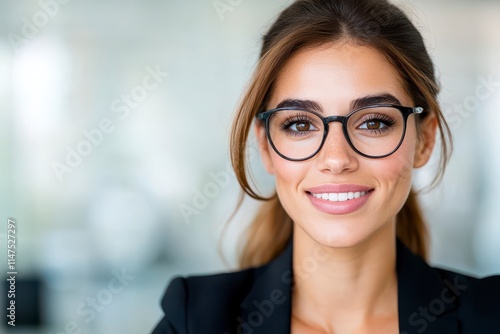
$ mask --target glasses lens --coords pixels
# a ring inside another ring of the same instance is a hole
[[[303,159],[309,157],[317,151],[321,144],[324,131],[324,127],[322,119],[311,112],[299,110],[281,110],[272,114],[269,120],[269,132],[271,141],[278,152],[290,159]]]
[[[398,146],[404,134],[404,117],[399,109],[391,107],[376,107],[359,110],[350,116],[347,125],[347,131],[352,144],[357,150],[364,154],[372,157],[376,157],[386,155],[394,151]]]

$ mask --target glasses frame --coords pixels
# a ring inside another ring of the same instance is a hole
[[[310,159],[316,155],[323,147],[329,132],[329,123],[338,122],[342,124],[343,133],[349,145],[355,152],[364,157],[376,159],[383,158],[391,155],[397,151],[401,145],[405,137],[408,117],[413,114],[420,114],[424,112],[424,108],[420,107],[411,107],[389,104],[378,104],[364,107],[351,111],[347,116],[332,116],[324,117],[316,112],[297,107],[289,107],[277,108],[262,112],[256,115],[256,118],[264,122],[268,140],[275,152],[281,157],[290,161],[304,161]],[[404,121],[402,137],[394,150],[386,154],[378,156],[371,156],[363,153],[355,148],[348,134],[347,125],[349,118],[355,113],[361,110],[370,109],[381,107],[391,107],[397,109],[402,113]],[[269,120],[272,114],[283,110],[299,110],[308,112],[313,114],[320,118],[324,125],[323,137],[320,145],[316,151],[307,157],[298,159],[288,157],[282,154],[275,146],[271,138],[269,127]]]

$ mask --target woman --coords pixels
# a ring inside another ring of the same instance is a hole
[[[500,276],[478,279],[428,266],[425,261],[427,254],[425,225],[411,183],[412,170],[426,164],[434,147],[437,130],[441,139],[441,173],[445,167],[449,151],[449,131],[437,101],[438,88],[433,65],[419,33],[401,10],[384,0],[298,0],[284,11],[265,36],[259,63],[234,122],[231,141],[232,163],[242,188],[251,197],[265,201],[249,229],[241,260],[243,271],[218,275],[173,279],[161,304],[166,315],[153,333],[475,333],[500,333]],[[262,160],[267,171],[275,176],[277,195],[270,199],[262,198],[251,188],[246,174],[245,147],[253,123]]]

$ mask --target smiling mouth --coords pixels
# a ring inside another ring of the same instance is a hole
[[[334,202],[343,202],[359,198],[367,194],[372,191],[370,190],[371,191],[353,192],[329,193],[314,193],[308,192],[308,195],[309,194],[316,198]]]

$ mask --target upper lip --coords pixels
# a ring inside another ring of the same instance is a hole
[[[373,189],[367,186],[352,184],[323,184],[325,185],[316,186],[306,189],[306,192],[314,194],[331,193],[337,193],[360,192],[367,192]]]

